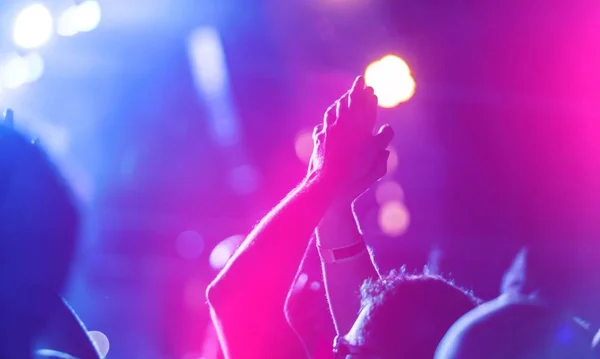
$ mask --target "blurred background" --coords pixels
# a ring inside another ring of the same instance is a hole
[[[428,263],[486,299],[498,294],[501,278],[518,247],[569,219],[589,218],[567,209],[593,210],[600,204],[598,153],[600,117],[600,5],[597,1],[339,0],[38,0],[4,0],[0,2],[0,108],[13,107],[17,125],[39,139],[57,161],[79,196],[86,219],[83,243],[67,297],[90,329],[103,332],[111,342],[108,358],[216,359],[218,350],[203,291],[251,227],[303,177],[312,148],[310,133],[326,108],[350,86],[355,76],[364,73],[380,98],[380,123],[391,123],[396,133],[389,162],[390,172],[358,206],[367,238],[383,270],[405,265],[416,270]],[[321,290],[318,265],[303,280],[311,290]]]

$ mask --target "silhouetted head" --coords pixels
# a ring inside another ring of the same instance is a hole
[[[592,349],[592,333],[580,322],[556,310],[551,306],[528,299],[507,296],[503,296],[480,306],[457,321],[442,340],[434,359],[477,359],[481,358],[494,359],[595,359]]]
[[[78,234],[79,218],[77,210],[67,185],[45,152],[22,135],[8,126],[0,126],[0,288],[0,349],[10,345],[21,348],[27,345],[44,324],[53,302],[65,283],[74,252]]]
[[[356,358],[370,358],[395,359],[399,358],[432,359],[439,342],[453,323],[463,315],[476,307],[478,300],[470,293],[463,290],[438,275],[424,274],[408,274],[403,270],[392,272],[382,279],[366,282],[362,289],[362,309],[352,329],[340,342],[344,343],[342,347],[352,353],[357,353]]]
[[[591,313],[595,307],[593,289],[588,287],[591,279],[586,279],[585,273],[595,273],[590,269],[594,266],[593,251],[576,250],[577,245],[556,241],[550,241],[543,245],[536,244],[520,251],[504,279],[502,287],[503,295],[498,298],[480,306],[457,321],[441,342],[435,359],[474,359],[478,358],[499,359],[547,359],[594,358],[592,348],[592,334],[584,324],[575,317],[584,313]]]
[[[595,325],[600,324],[600,312],[597,304],[600,299],[599,281],[595,275],[600,269],[597,247],[594,240],[590,238],[587,245],[579,241],[558,240],[550,241],[545,245],[541,244],[534,245],[520,251],[505,276],[502,289],[503,293],[513,296],[519,296],[538,300],[552,306],[554,310],[568,316],[580,318]]]

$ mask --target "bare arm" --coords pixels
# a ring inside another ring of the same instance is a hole
[[[350,330],[358,314],[360,307],[360,301],[359,290],[362,283],[369,278],[377,278],[379,274],[366,247],[361,253],[345,261],[334,263],[322,262],[322,267],[330,309],[335,325],[337,334],[344,334]],[[324,249],[348,247],[358,242],[364,242],[356,222],[350,204],[339,203],[330,209],[317,229],[317,245]]]
[[[318,176],[307,179],[273,209],[250,234],[228,264],[208,288],[207,295],[226,357],[231,359],[255,357],[271,357],[275,345],[283,345],[282,340],[275,340],[274,335],[289,339],[292,331],[284,326],[285,321],[283,310],[286,293],[293,279],[311,234],[332,200],[332,192],[331,185]],[[288,340],[284,340],[286,345],[291,345]],[[279,348],[282,355],[285,348]],[[282,333],[287,329],[289,334]]]
[[[366,279],[379,277],[379,273],[364,242],[351,204],[359,194],[367,189],[387,172],[387,160],[390,152],[384,150],[392,140],[395,135],[389,126],[383,126],[375,137],[379,141],[377,146],[380,150],[374,162],[370,163],[368,174],[355,183],[353,189],[348,192],[342,194],[329,210],[317,228],[317,244],[320,253],[325,255],[322,261],[322,267],[329,306],[338,335],[343,335],[351,329],[360,309],[360,298],[359,291],[362,284]],[[367,88],[366,95],[362,97],[350,95],[348,99],[351,103],[362,103],[364,120],[368,125],[364,130],[372,133],[377,116],[377,98],[374,94],[372,88]],[[340,261],[331,262],[327,254],[336,249],[345,248],[347,258]]]
[[[326,260],[322,260],[322,269],[330,309],[337,334],[344,334],[349,331],[357,316],[360,308],[359,288],[366,279],[379,277],[379,273],[365,245],[353,212],[351,204],[355,197],[367,189],[387,172],[387,160],[389,152],[384,150],[394,137],[394,133],[389,126],[384,126],[375,137],[376,143],[374,147],[379,151],[372,162],[368,164],[366,174],[360,178],[345,192],[340,195],[329,209],[317,228],[317,245],[320,252],[324,251],[329,253],[333,250],[343,248],[351,248],[350,252],[357,251],[344,260],[333,262]],[[353,93],[346,94],[339,102],[348,102],[360,106],[364,109],[361,114],[366,125],[363,130],[370,135],[376,121],[377,107],[377,99],[371,88],[367,88],[362,96],[357,96]],[[294,298],[291,291],[290,296],[286,305],[290,305]],[[301,268],[299,272],[310,272]]]
[[[356,99],[353,105],[347,96],[337,101],[327,112],[323,123],[314,134],[315,146],[311,168],[306,179],[271,211],[250,234],[228,264],[208,288],[207,297],[226,357],[230,359],[269,357],[290,357],[290,352],[285,349],[282,337],[290,338],[291,329],[285,325],[284,306],[286,295],[299,265],[306,246],[313,231],[330,206],[341,193],[350,193],[355,190],[353,186],[367,178],[373,165],[380,162],[380,153],[388,144],[383,144],[381,136],[372,136],[372,125],[364,120],[365,102],[358,100],[369,95],[362,78],[357,78],[349,96]],[[294,348],[294,353],[303,352]]]

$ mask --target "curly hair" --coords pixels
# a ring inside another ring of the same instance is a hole
[[[359,344],[372,346],[383,358],[394,358],[403,357],[432,359],[440,340],[455,321],[478,305],[480,301],[473,293],[459,287],[441,275],[429,273],[427,268],[422,272],[409,274],[404,267],[398,270],[394,270],[379,279],[366,281],[361,288],[361,305],[365,318],[358,340]]]

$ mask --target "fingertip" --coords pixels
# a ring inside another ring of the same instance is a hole
[[[323,127],[333,124],[335,122],[337,102],[336,102],[329,107],[325,113],[323,123],[324,123]]]
[[[6,124],[12,125],[14,120],[14,112],[12,109],[8,108],[4,111],[3,120]]]
[[[377,95],[373,94],[372,95],[372,100],[375,106],[378,106],[378,99]]]
[[[388,150],[382,150],[379,156],[379,162],[377,170],[377,174],[378,180],[387,174],[387,165],[388,159],[390,155],[390,151]]]
[[[353,90],[363,89],[365,86],[365,81],[363,76],[357,76],[353,84],[352,89]]]
[[[388,124],[384,124],[386,125],[382,125],[379,130],[378,135],[381,135],[387,138],[389,137],[391,140],[395,135],[393,128]]]
[[[392,152],[388,150],[384,150],[383,152],[383,156],[387,162],[388,158],[389,159],[391,153]]]
[[[313,137],[316,137],[321,131],[322,133],[323,128],[323,124],[321,123],[315,126],[313,130]]]

